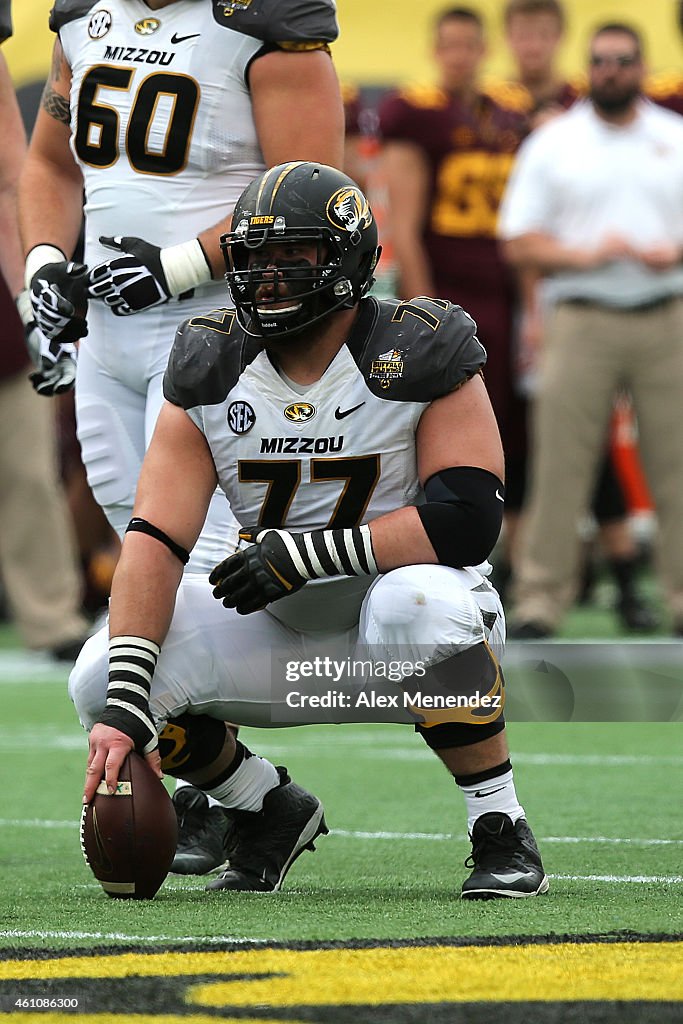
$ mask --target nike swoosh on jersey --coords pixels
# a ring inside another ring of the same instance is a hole
[[[337,407],[334,414],[336,419],[340,420],[346,417],[361,407],[366,403],[362,402],[356,406],[346,410],[341,411],[340,407]]]
[[[181,36],[179,36],[174,33],[171,38],[171,44],[178,44],[184,41],[194,38],[198,37],[201,33],[197,33]]]
[[[495,496],[502,502],[504,502],[504,498],[499,492],[497,488]]]

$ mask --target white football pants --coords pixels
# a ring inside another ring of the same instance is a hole
[[[238,725],[264,727],[305,724],[306,713],[290,704],[290,693],[317,695],[331,691],[358,692],[369,684],[362,677],[335,683],[334,674],[324,674],[324,658],[355,664],[355,659],[418,664],[428,655],[439,661],[486,640],[499,661],[505,642],[505,618],[497,592],[477,570],[423,565],[402,567],[377,578],[363,599],[357,628],[334,634],[290,629],[265,610],[242,617],[213,598],[206,575],[186,574],[180,585],[172,623],[160,655],[151,690],[151,712],[160,730],[166,721],[185,712],[208,715]],[[108,668],[108,636],[106,627],[87,641],[69,678],[69,692],[84,728],[90,729],[102,713],[106,700]],[[303,662],[315,663],[316,656],[323,667],[317,677],[287,675]],[[325,588],[327,600],[334,600],[332,583]],[[334,709],[326,720],[336,721]],[[420,685],[417,677],[410,690]],[[409,721],[405,714],[396,720]],[[354,720],[365,720],[362,713]]]

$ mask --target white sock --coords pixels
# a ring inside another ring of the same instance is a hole
[[[276,769],[268,760],[252,754],[247,754],[234,772],[224,781],[210,790],[204,791],[222,805],[228,808],[250,811],[261,811],[265,795],[280,784],[280,778]]]
[[[192,784],[184,780],[180,779],[176,779],[176,783],[175,790],[177,790]],[[208,794],[206,794],[210,807],[215,806],[219,806],[221,803]]]
[[[468,831],[471,835],[475,821],[482,815],[489,812],[501,812],[507,814],[514,824],[518,819],[525,817],[525,813],[518,801],[513,778],[513,773],[511,768],[502,774],[478,783],[459,785],[465,799],[468,817],[467,824]]]

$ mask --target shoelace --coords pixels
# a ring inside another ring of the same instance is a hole
[[[496,859],[498,853],[503,852],[514,855],[518,852],[518,841],[516,836],[509,834],[502,834],[488,833],[473,846],[472,852],[466,859],[464,863],[466,867],[471,868],[476,866],[487,867],[485,861]]]
[[[205,822],[202,816],[197,814],[193,815],[191,810],[187,810],[179,817],[178,824],[178,847],[190,838],[194,841],[195,837],[203,833],[206,827]]]

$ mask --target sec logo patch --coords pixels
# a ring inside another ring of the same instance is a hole
[[[239,435],[245,434],[252,429],[256,420],[256,416],[252,406],[248,402],[240,401],[236,401],[230,404],[227,414],[227,422],[232,432]]]
[[[88,25],[88,33],[90,38],[94,40],[99,39],[106,35],[110,29],[112,24],[112,16],[110,12],[106,10],[101,10],[94,13],[91,18]]]

